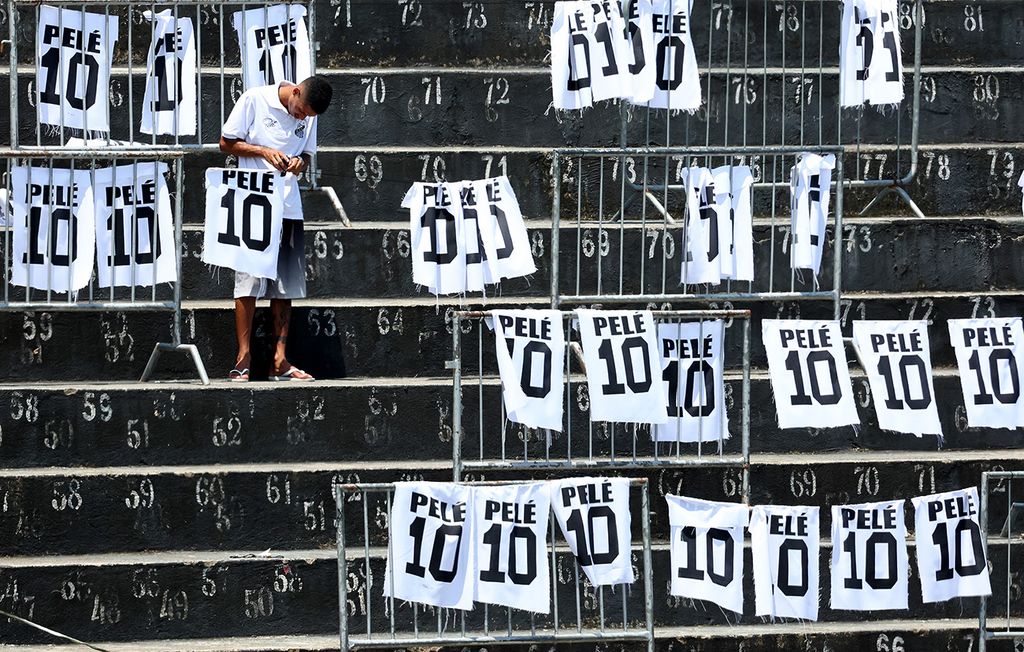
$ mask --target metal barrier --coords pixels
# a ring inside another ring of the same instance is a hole
[[[622,105],[620,146],[629,146],[630,124],[640,119],[642,128],[632,130],[640,144],[685,147],[760,147],[770,152],[773,147],[844,147],[853,158],[854,174],[844,180],[846,188],[882,188],[881,192],[863,208],[862,215],[887,194],[894,193],[919,217],[925,217],[905,189],[917,174],[919,148],[922,28],[924,21],[923,0],[899,2],[898,28],[913,29],[912,81],[900,109],[882,114],[874,107],[840,108],[838,89],[838,61],[841,3],[835,0],[729,1],[711,5],[706,22],[697,26],[692,33],[703,94],[701,107],[693,117],[676,111]],[[877,164],[878,176],[870,179],[860,164],[865,142],[893,149],[876,162],[871,154],[863,154]],[[683,188],[659,177],[647,180],[647,189]],[[891,168],[881,171],[891,157]],[[640,184],[633,184],[633,191],[640,191]]]
[[[725,321],[726,331],[739,326],[742,336],[731,341],[727,336],[723,345],[726,375],[724,406],[738,398],[738,413],[721,415],[733,436],[727,442],[703,437],[703,420],[698,421],[697,442],[682,442],[682,417],[677,417],[667,427],[676,440],[640,444],[637,439],[650,437],[649,426],[603,422],[596,424],[588,419],[589,399],[578,342],[572,342],[571,312],[563,313],[566,347],[563,431],[535,430],[507,421],[494,361],[494,335],[485,331],[484,320],[490,316],[487,312],[456,312],[453,316],[453,359],[449,365],[453,370],[453,473],[458,482],[466,471],[573,469],[635,469],[647,467],[696,466],[734,466],[743,468],[743,496],[747,496],[749,456],[750,312],[746,310],[724,311],[654,311],[656,324],[704,323],[717,318]]]
[[[49,216],[54,216],[61,206],[69,207],[82,198],[61,197],[57,190],[44,188],[53,185],[54,174],[87,173],[94,189],[97,169],[118,163],[118,169],[131,168],[126,180],[134,187],[141,175],[155,176],[160,173],[157,166],[167,164],[171,179],[167,185],[173,208],[173,281],[170,288],[160,288],[157,277],[159,252],[162,243],[159,218],[152,216],[148,251],[141,251],[138,220],[133,213],[126,227],[114,211],[108,216],[97,217],[96,222],[110,218],[114,250],[106,261],[97,258],[96,266],[108,274],[109,289],[100,288],[91,268],[88,283],[82,290],[74,290],[72,281],[73,263],[77,250],[76,229],[69,211],[63,228],[56,217],[48,217],[49,226],[41,232],[41,216],[20,226],[9,213],[3,239],[4,285],[0,311],[167,311],[172,313],[172,342],[156,344],[143,376],[143,382],[151,375],[162,351],[187,353],[204,385],[209,381],[197,347],[181,343],[181,277],[183,152],[170,150],[100,151],[93,149],[49,149],[44,151],[0,150],[0,157],[4,162],[2,187],[9,202],[14,201],[13,172],[15,165],[44,161],[43,177],[36,180]],[[68,259],[67,278],[55,279],[53,261],[60,257]],[[129,260],[128,279],[115,280],[115,263],[124,267],[125,261],[115,262],[121,257]],[[21,237],[27,245],[23,260],[15,260],[13,241]],[[46,266],[45,278],[33,278],[33,267]],[[149,262],[150,277],[143,277],[136,266]],[[42,251],[36,251],[43,236],[46,242]],[[149,285],[149,291],[139,291],[138,285]],[[18,287],[13,286],[14,275],[19,276]],[[30,170],[27,183],[34,182]],[[62,230],[65,240],[58,239]],[[23,226],[23,235],[16,231]]]
[[[992,597],[980,597],[979,624],[979,651],[985,652],[989,641],[1013,641],[1024,637],[1024,606],[1020,586],[1020,574],[1013,565],[1014,546],[1024,546],[1024,523],[1019,522],[1024,515],[1024,488],[1017,499],[1014,495],[1014,480],[1024,480],[1024,471],[990,471],[982,473],[979,521],[984,533],[983,540],[986,558],[991,569],[994,561],[989,553],[990,536],[993,524],[999,527],[998,542],[1006,546],[1004,587],[1000,587],[998,574],[992,573]],[[993,612],[993,602],[1005,608],[1005,615],[996,616]],[[1005,501],[994,502],[989,495],[1005,493]],[[1017,610],[1017,615],[1013,616],[1014,606]],[[1019,525],[1015,534],[1015,522]],[[1006,603],[1000,604],[1004,598]]]
[[[561,149],[553,151],[552,262],[552,305],[598,303],[658,303],[680,301],[717,302],[739,300],[831,300],[837,318],[840,306],[842,247],[837,245],[843,226],[843,183],[842,148],[777,147],[773,148],[685,148]],[[685,195],[668,182],[679,179],[692,164],[707,167],[749,165],[753,175],[754,253],[754,281],[722,281],[721,288],[681,284],[686,237],[685,226],[690,217]],[[799,153],[835,154],[832,237],[831,270],[823,262],[820,283],[809,271],[799,272],[790,269],[790,225],[789,168]],[[561,256],[561,241],[575,230],[575,250]],[[562,213],[564,204],[576,212],[573,221],[566,225]],[[637,181],[641,192],[627,196],[628,184]],[[658,196],[648,182],[653,179],[662,179]],[[649,213],[648,204],[659,208]],[[758,228],[769,231],[758,236]],[[767,214],[767,220],[755,216]]]
[[[633,563],[643,588],[640,597],[624,586],[606,601],[604,587],[594,587],[580,574],[578,564],[565,543],[555,545],[556,522],[551,512],[548,551],[551,561],[551,615],[543,615],[502,607],[477,606],[473,611],[446,610],[412,603],[406,604],[384,596],[378,578],[384,578],[385,555],[391,553],[388,526],[394,484],[351,484],[334,486],[337,515],[338,588],[341,651],[356,649],[468,644],[642,642],[646,643],[648,652],[653,652],[654,634],[649,492],[647,479],[631,479],[631,511],[639,500],[639,518],[633,517]],[[473,485],[512,484],[479,482]]]

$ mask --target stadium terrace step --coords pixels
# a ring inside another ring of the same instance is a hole
[[[105,467],[93,469],[58,468],[6,471],[0,477],[0,498],[6,510],[0,513],[0,527],[11,534],[0,545],[4,555],[54,555],[144,551],[330,548],[334,543],[332,483],[413,480],[452,480],[450,465],[412,461],[370,464],[348,463],[178,466],[174,467]],[[750,504],[793,504],[829,506],[907,497],[977,485],[983,471],[1024,468],[1024,457],[1016,451],[1000,452],[997,463],[987,451],[947,453],[887,451],[766,456],[753,458],[750,475]],[[628,471],[630,477],[648,477],[652,485],[652,537],[667,537],[667,522],[660,496],[671,493],[715,500],[738,501],[742,484],[738,468],[696,468]],[[525,474],[500,469],[472,475],[472,479],[525,479]],[[992,508],[993,523],[1006,515],[998,499]],[[362,523],[362,514],[356,509],[345,517]],[[553,471],[551,477],[587,474]]]
[[[120,466],[165,467],[198,463],[237,464],[289,463],[382,466],[422,459],[442,467],[452,459],[452,387],[450,379],[404,379],[321,381],[314,384],[217,383],[205,389],[192,385],[84,384],[0,386],[0,430],[4,435],[0,448],[0,463],[12,474],[24,469],[103,467],[115,460]],[[906,456],[909,451],[988,452],[997,459],[1002,450],[1024,447],[1024,431],[967,427],[959,381],[950,370],[939,370],[935,378],[936,400],[945,441],[880,430],[864,376],[858,370],[853,373],[860,427],[779,429],[769,381],[765,372],[755,374],[751,387],[751,451],[755,454],[876,451]],[[463,390],[464,460],[501,459],[503,447],[509,460],[529,460],[564,459],[571,446],[565,433],[551,432],[550,444],[544,434],[501,422],[498,379],[489,376],[480,386],[470,377]],[[623,424],[590,424],[585,392],[577,394],[583,377],[575,377],[571,391],[570,429],[574,459],[585,463],[590,455],[608,458],[614,451],[620,464],[637,457],[652,464],[655,451],[647,428],[635,429]],[[729,428],[734,437],[723,445],[725,455],[741,455],[739,398],[742,388],[735,376],[727,382]],[[701,453],[714,461],[718,444],[681,444],[679,454],[689,458]],[[665,443],[657,451],[668,465],[677,454],[675,444]],[[482,404],[484,433],[482,456],[479,421]]]
[[[409,376],[449,377],[444,363],[452,356],[452,317],[457,310],[550,306],[550,302],[542,297],[490,298],[485,305],[472,298],[461,304],[428,295],[402,299],[312,299],[295,302],[290,333],[289,359],[319,378]],[[170,341],[171,314],[163,312],[68,313],[70,312],[0,313],[0,382],[106,380],[130,380],[140,377],[155,341]],[[1024,312],[1024,300],[1017,291],[976,293],[847,293],[839,306],[843,333],[849,337],[854,319],[922,319],[930,321],[933,366],[953,366],[953,358],[944,321],[953,318],[1018,316]],[[233,367],[235,351],[232,303],[228,299],[214,302],[190,302],[183,308],[183,340],[196,344],[209,371],[217,379]],[[757,368],[766,366],[758,323],[763,319],[832,319],[833,302],[817,300],[800,302],[717,303],[713,307],[752,309],[752,364]],[[272,349],[269,309],[258,308],[254,331],[254,379],[265,378]],[[158,378],[192,379],[196,374],[184,357],[166,356],[159,365]],[[682,309],[707,306],[690,303],[633,305],[637,308]],[[462,326],[467,337],[463,349],[475,351],[477,344],[471,323]],[[726,342],[736,352],[741,341],[730,333]],[[494,370],[492,354],[484,357],[487,369]],[[490,333],[484,333],[485,347],[492,346]],[[467,361],[467,374],[477,369]]]
[[[343,70],[323,70],[334,88],[335,107],[318,126],[319,142],[395,146],[427,145],[614,146],[620,142],[620,107],[614,102],[600,102],[586,113],[553,111],[550,70],[542,68],[495,72],[485,69],[417,71],[408,69],[347,72]],[[660,139],[670,118],[673,144],[682,146],[757,143],[798,145],[820,141],[835,143],[838,128],[849,143],[858,135],[866,143],[910,142],[911,102],[903,101],[897,117],[872,110],[847,110],[837,117],[838,75],[836,68],[821,76],[801,73],[800,69],[769,68],[766,78],[756,68],[747,79],[756,90],[750,94],[736,93],[732,87],[743,78],[740,69],[715,69],[702,83],[711,87],[711,98],[695,115],[668,116],[667,112],[632,107],[626,131],[629,144],[642,144],[648,133]],[[1013,68],[942,68],[923,70],[920,136],[922,142],[947,144],[986,141],[1010,143],[1024,141],[1017,98],[1024,92],[1024,80]],[[235,82],[227,83],[222,96],[218,75],[203,75],[201,106],[223,107],[226,116],[241,87]],[[123,140],[138,132],[137,125],[130,131],[129,114],[120,103],[111,114],[111,137]],[[216,111],[203,119],[203,142],[216,142],[222,122]],[[24,119],[19,128],[19,142],[36,143],[35,121]],[[28,98],[33,74],[19,75],[19,97]],[[126,70],[114,69],[110,84],[127,89]],[[136,77],[134,98],[143,98],[144,75]],[[25,99],[18,108],[22,115],[33,116],[33,108]],[[817,108],[819,96],[827,110],[819,121]],[[117,95],[122,103],[128,101],[126,89]],[[442,94],[426,96],[439,84]],[[48,135],[44,142],[59,143]]]
[[[299,551],[303,556],[269,553],[153,555],[135,555],[82,557],[78,565],[62,560],[31,559],[24,567],[16,557],[10,566],[0,570],[0,587],[4,587],[5,608],[20,616],[31,612],[38,623],[86,640],[178,639],[206,636],[266,636],[279,634],[328,636],[338,630],[337,561],[332,551]],[[655,628],[659,638],[670,636],[674,629],[729,625],[783,636],[797,634],[829,623],[834,627],[868,628],[880,618],[899,618],[899,612],[837,612],[828,608],[830,543],[823,541],[820,557],[821,597],[820,624],[777,623],[769,629],[753,613],[753,590],[749,544],[744,555],[745,614],[726,614],[712,604],[669,596],[665,579],[671,574],[667,543],[655,543],[653,554]],[[365,619],[369,617],[375,631],[388,635],[390,623],[379,594],[384,571],[384,548],[371,548],[370,581],[368,586],[362,548],[352,553],[347,583],[347,601],[354,631],[365,631]],[[920,620],[954,619],[977,609],[977,598],[922,606],[915,572],[910,574],[910,607]],[[575,579],[573,558],[563,549],[553,575],[559,584],[559,611],[564,623],[575,623]],[[599,612],[598,592],[582,579],[583,593],[579,609],[584,622],[596,622]],[[48,637],[17,623],[5,633],[5,643],[43,643]],[[622,597],[605,589],[603,597],[611,628],[622,623]],[[627,616],[633,628],[643,616],[643,593],[635,587],[627,601]],[[1005,542],[990,546],[993,578],[1005,570]],[[411,606],[403,605],[395,613],[396,631],[413,633]],[[508,626],[505,608],[489,608],[490,627],[499,633]],[[421,632],[437,626],[434,608],[419,612]],[[467,615],[467,625],[483,621],[483,607],[479,605]],[[529,628],[529,618],[517,611],[512,618],[515,628]],[[707,630],[704,637],[736,637],[740,632]],[[910,563],[913,569],[915,547],[910,545]],[[993,607],[1001,609],[996,596]]]

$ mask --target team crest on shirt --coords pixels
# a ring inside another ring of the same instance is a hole
[[[303,137],[306,129],[306,121],[301,121],[297,126],[294,131],[295,136],[300,138]]]

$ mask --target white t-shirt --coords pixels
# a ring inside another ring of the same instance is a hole
[[[243,140],[250,144],[268,147],[278,150],[291,157],[299,156],[304,153],[312,154],[316,147],[316,117],[299,120],[290,115],[279,99],[279,84],[251,89],[242,94],[222,128],[222,134],[225,138]],[[303,216],[297,176],[289,173],[285,175],[284,194],[284,219],[302,220]],[[275,170],[273,166],[262,157],[239,157],[238,167],[244,169]]]

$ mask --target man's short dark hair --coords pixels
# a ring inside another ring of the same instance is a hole
[[[318,115],[323,114],[327,109],[331,102],[333,94],[333,90],[329,82],[325,76],[319,75],[314,75],[304,80],[300,85],[303,90],[303,96],[305,101],[312,110]]]

